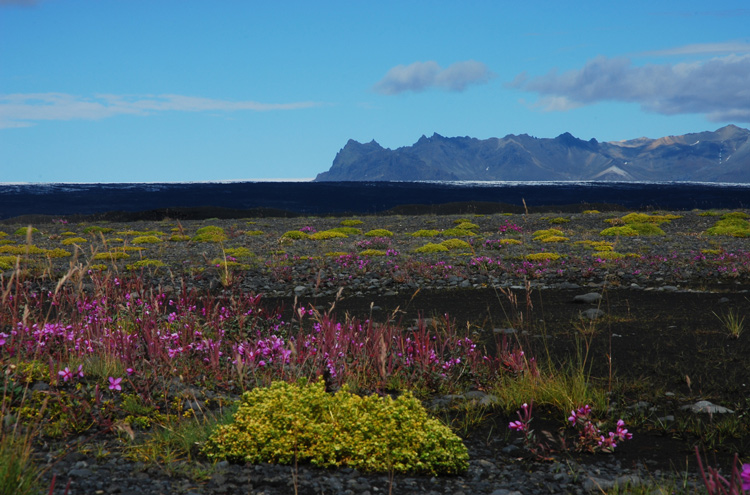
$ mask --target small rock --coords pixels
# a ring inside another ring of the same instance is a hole
[[[708,401],[703,400],[695,403],[695,404],[683,406],[680,408],[683,410],[689,410],[694,413],[698,414],[702,413],[713,414],[723,414],[728,413],[733,415],[734,411],[729,409],[722,406],[716,405]]]
[[[599,302],[602,298],[601,294],[592,292],[593,293],[582,294],[584,295],[578,295],[574,297],[573,302],[577,303],[592,304]]]
[[[586,318],[590,320],[595,320],[604,316],[605,316],[605,312],[597,308],[591,308],[580,313],[581,319]]]

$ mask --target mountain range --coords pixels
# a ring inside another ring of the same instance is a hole
[[[566,132],[554,138],[538,138],[523,134],[481,140],[469,137],[422,136],[415,144],[393,150],[384,148],[374,141],[365,144],[351,140],[338,152],[330,169],[317,175],[314,181],[417,181],[421,180],[516,181],[685,181],[750,183],[750,130],[730,125],[717,130],[651,139],[645,137],[622,141],[599,142],[595,139],[581,140]]]

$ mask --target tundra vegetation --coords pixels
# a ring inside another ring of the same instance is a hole
[[[449,474],[465,471],[469,454],[462,442],[491,425],[504,424],[503,432],[490,428],[490,434],[522,437],[530,457],[617,452],[616,445],[647,434],[670,435],[728,460],[735,453],[747,461],[750,450],[750,400],[730,396],[731,416],[658,418],[637,404],[665,402],[663,388],[644,389],[644,379],[618,376],[612,360],[619,352],[612,328],[616,317],[547,321],[531,294],[545,294],[539,287],[577,281],[581,287],[588,283],[600,293],[634,285],[641,288],[680,285],[696,290],[750,284],[750,254],[742,240],[750,231],[746,212],[687,212],[681,215],[632,213],[616,216],[589,211],[560,218],[529,215],[419,218],[422,229],[397,217],[323,218],[182,222],[166,220],[158,225],[45,224],[34,226],[7,225],[0,234],[0,359],[3,382],[0,440],[0,492],[33,493],[43,491],[41,469],[32,458],[37,445],[77,438],[106,438],[108,452],[199,478],[218,460],[291,463],[305,462],[324,467],[347,465],[364,471]],[[455,320],[445,312],[404,321],[399,307],[387,315],[337,313],[334,306],[366,279],[412,298],[426,288],[452,290],[458,299],[472,290],[494,290],[505,321]],[[730,340],[738,353],[750,350],[744,328],[746,305],[708,313],[714,326],[699,331]],[[546,343],[552,331],[567,335],[573,359],[561,359]],[[462,402],[437,409],[423,407],[443,398],[481,391],[486,402]],[[336,296],[329,306],[297,303],[295,288]],[[684,400],[698,395],[689,376],[681,374],[680,362],[663,362],[664,371],[685,381]],[[532,409],[558,441],[542,441],[531,431]],[[748,376],[749,360],[732,358],[733,376]],[[729,354],[712,354],[705,359],[720,361]],[[289,305],[264,304],[271,296]],[[610,343],[602,347],[591,343],[603,337]],[[96,448],[85,442],[75,448]]]

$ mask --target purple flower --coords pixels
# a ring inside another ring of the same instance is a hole
[[[122,389],[121,385],[122,378],[116,378],[116,379],[110,376],[109,379],[109,389],[112,390],[121,391]]]
[[[742,482],[742,490],[750,490],[750,464],[743,464],[742,471],[740,475]]]
[[[520,421],[513,421],[509,423],[509,428],[515,430],[519,432],[525,432],[527,429],[527,424],[524,423]]]
[[[632,439],[632,433],[629,433],[627,429],[624,428],[625,424],[621,418],[617,423],[617,427],[615,433],[616,436],[621,440]]]
[[[77,375],[80,377],[78,378],[82,378],[84,377],[84,373],[81,365],[78,366]]]
[[[64,370],[58,371],[58,375],[62,377],[65,382],[66,382],[73,377],[73,374],[68,367],[65,367]]]
[[[126,371],[129,376],[133,376],[131,375],[135,374],[135,370],[132,368],[127,368]]]

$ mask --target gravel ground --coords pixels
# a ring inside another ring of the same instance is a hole
[[[607,284],[639,290],[716,290],[747,285],[747,275],[721,277],[710,266],[672,267],[669,257],[689,258],[707,248],[739,253],[746,247],[743,239],[706,237],[699,234],[715,223],[716,217],[699,216],[698,212],[677,212],[684,217],[662,226],[667,236],[611,239],[617,252],[661,256],[648,271],[633,269],[628,265],[604,264],[587,272],[574,263],[528,274],[474,272],[464,275],[446,268],[444,276],[405,269],[416,247],[443,239],[415,238],[409,234],[425,228],[443,230],[453,227],[463,217],[480,226],[478,239],[518,238],[523,243],[494,252],[483,248],[480,240],[473,240],[474,255],[501,256],[522,264],[524,254],[553,251],[571,258],[590,258],[592,251],[579,241],[599,241],[598,231],[611,226],[603,221],[618,215],[611,213],[562,215],[568,222],[553,224],[554,214],[521,215],[386,217],[361,217],[363,232],[377,228],[392,230],[391,248],[403,253],[396,257],[368,257],[366,270],[355,264],[331,263],[330,252],[356,253],[366,236],[322,241],[280,242],[283,232],[311,227],[318,231],[339,226],[342,218],[276,218],[116,224],[98,224],[113,229],[106,242],[91,236],[74,258],[54,259],[55,271],[64,271],[77,264],[88,269],[94,254],[122,244],[145,248],[108,270],[115,274],[137,259],[158,259],[168,266],[143,272],[147,282],[168,292],[179,290],[182,283],[199,290],[221,291],[224,271],[211,260],[223,258],[225,248],[246,247],[254,256],[237,261],[246,264],[240,284],[243,290],[262,293],[269,297],[345,297],[366,295],[373,298],[428,289],[461,289],[520,286],[528,276],[535,288],[589,288]],[[97,453],[75,450],[60,458],[61,445],[40,445],[38,452],[39,462],[46,467],[43,485],[47,489],[54,474],[57,478],[53,493],[86,494],[126,493],[131,494],[374,494],[378,493],[427,494],[599,493],[617,486],[650,483],[670,474],[645,464],[621,467],[616,455],[587,459],[585,463],[564,456],[548,462],[532,462],[518,444],[503,434],[482,440],[469,439],[470,469],[462,476],[448,477],[371,475],[350,469],[322,470],[307,466],[235,465],[223,462],[213,467],[177,462],[169,466],[154,466],[128,460],[115,440],[104,440]],[[158,230],[166,235],[183,232],[191,236],[203,225],[221,225],[230,236],[223,244],[167,241],[156,244],[133,244],[134,235],[122,232]],[[42,233],[33,235],[33,242],[40,247],[74,249],[60,244],[72,232],[79,235],[87,225],[38,225]],[[551,245],[532,240],[533,231],[558,227],[569,240]],[[425,256],[435,271],[435,264],[462,266],[468,257],[451,253]],[[522,228],[523,233],[511,235],[497,232],[507,221]],[[677,482],[696,486],[694,476]],[[10,234],[18,226],[2,226]]]

